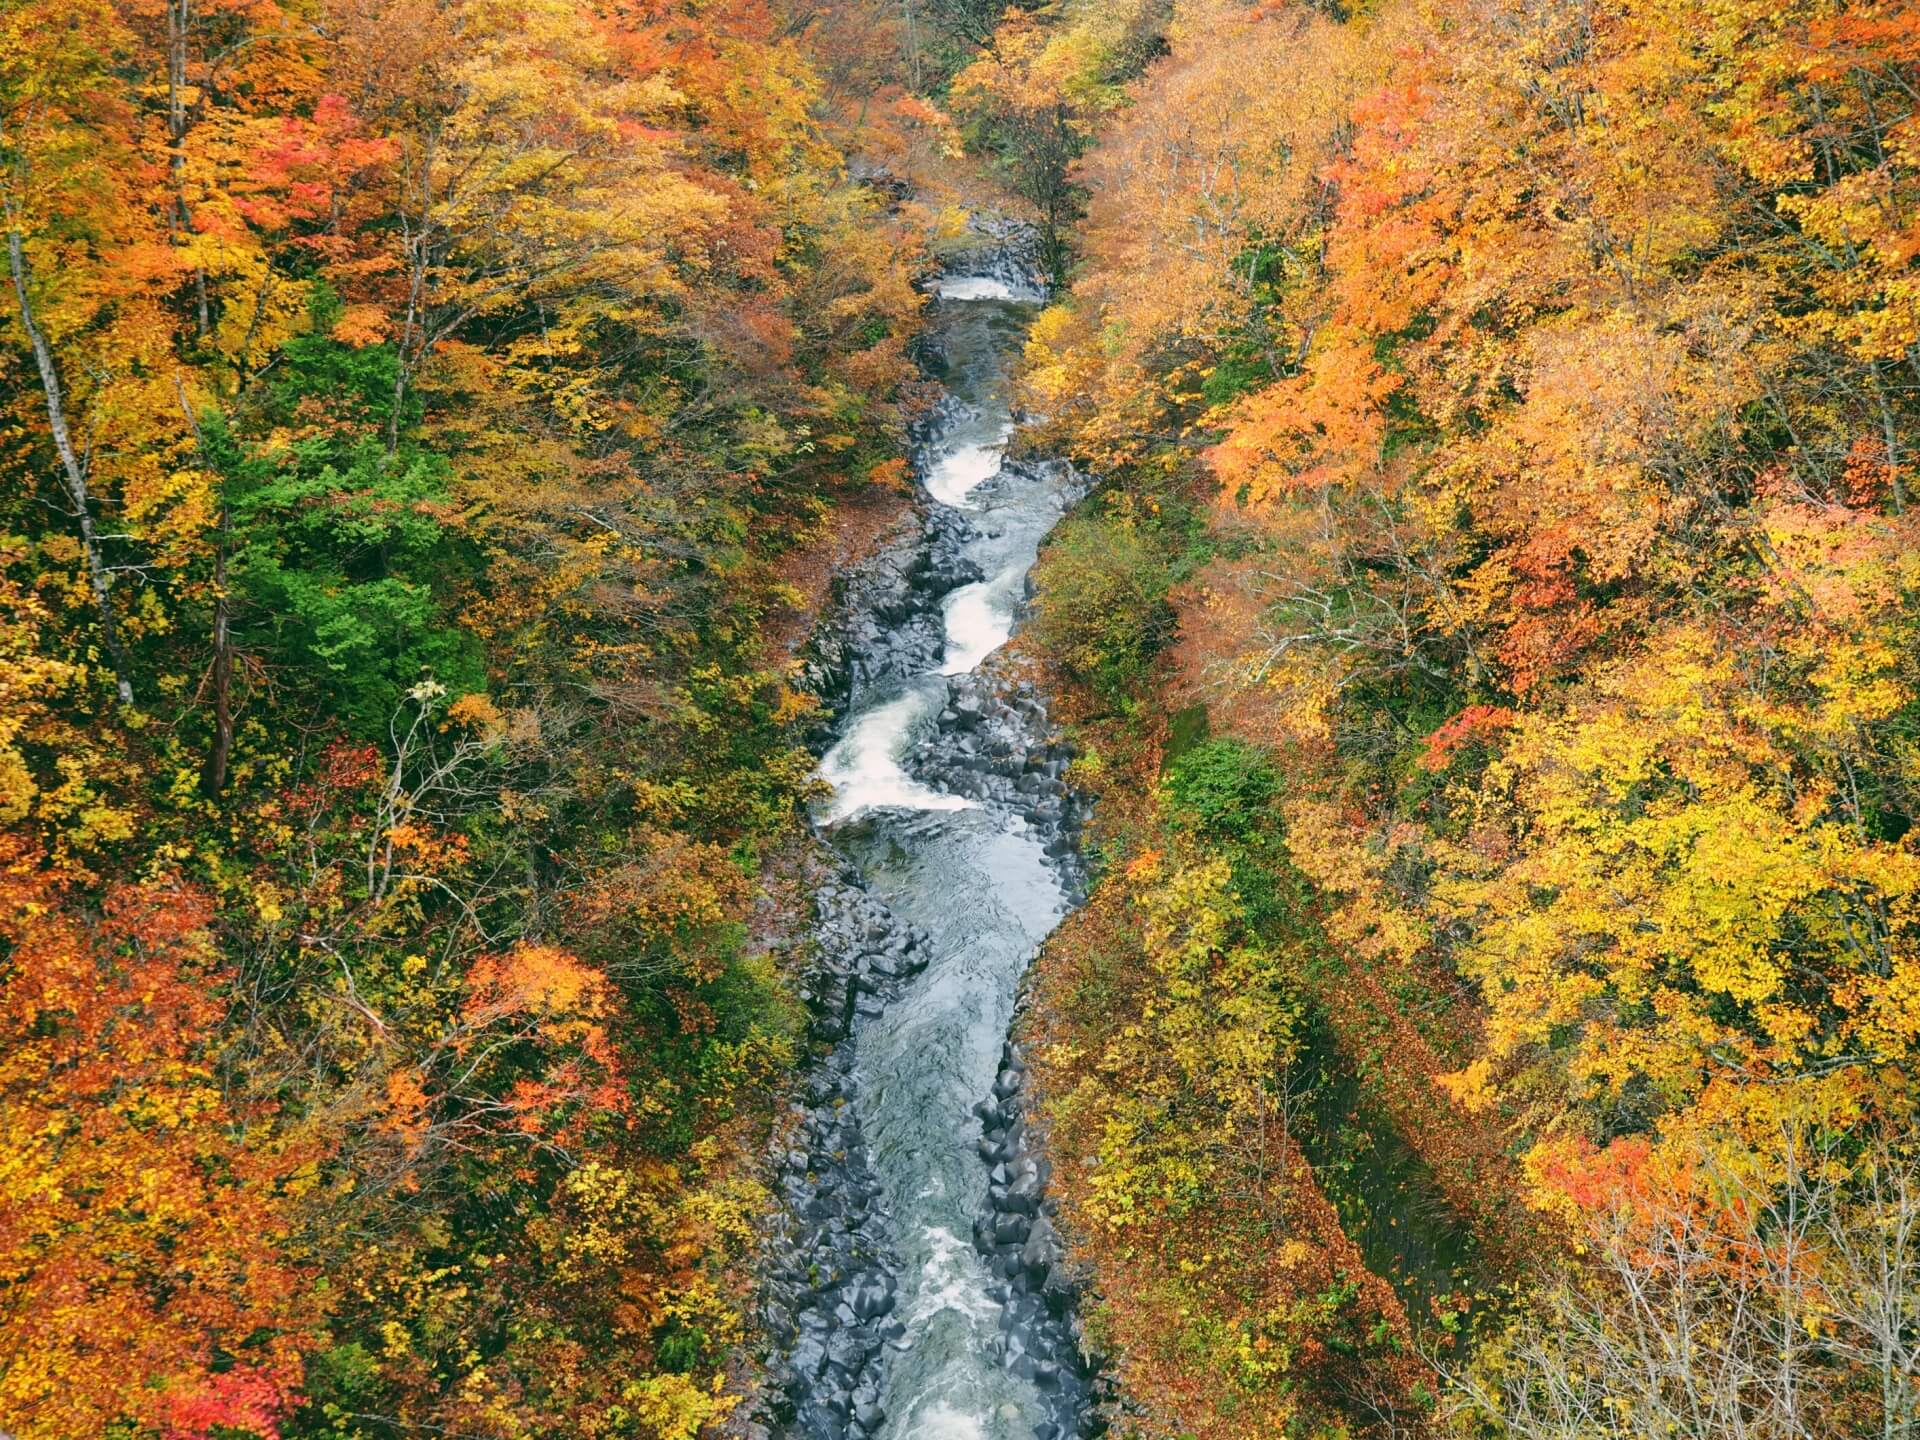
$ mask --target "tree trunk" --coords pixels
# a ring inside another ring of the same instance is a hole
[[[216,798],[224,787],[229,767],[234,729],[232,686],[234,651],[231,633],[231,607],[226,566],[231,544],[231,512],[223,494],[221,501],[214,550],[214,599],[212,680],[214,715],[214,738],[200,775],[200,788],[208,799]],[[183,384],[176,374],[175,387],[182,412],[203,464],[218,482],[218,473],[212,462],[205,439]]]
[[[102,637],[115,671],[119,696],[123,704],[135,703],[129,667],[112,610],[109,575],[103,560],[91,512],[91,501],[85,467],[73,443],[63,403],[62,390],[52,352],[35,319],[30,294],[27,262],[20,230],[11,224],[8,233],[9,265],[23,327],[30,343],[45,393],[49,423],[79,527],[90,587],[99,613]]]
[[[1871,363],[1869,371],[1872,391],[1878,409],[1889,477],[1891,506],[1896,515],[1904,514],[1906,498],[1900,470],[1903,459],[1899,446],[1899,430],[1883,384],[1881,365],[1876,361]]]
[[[425,302],[433,218],[433,188],[434,136],[430,134],[424,140],[419,179],[419,226],[415,229],[403,203],[401,217],[408,264],[408,303],[396,350],[396,369],[387,434],[387,453],[390,458],[397,453],[402,411],[408,390],[410,353],[423,360],[427,344]]]
[[[223,501],[220,513],[219,532],[216,545],[214,578],[215,598],[212,677],[215,731],[213,741],[201,773],[201,790],[209,799],[216,798],[224,788],[229,767],[234,727],[232,700],[233,649],[226,568],[230,529],[229,511]]]
[[[186,94],[191,0],[170,0],[167,7],[170,164],[174,211],[169,223],[177,245],[191,229],[191,219],[185,191],[186,140],[188,129]],[[210,305],[205,269],[196,265],[193,274],[197,314],[197,337],[204,342],[211,333]]]

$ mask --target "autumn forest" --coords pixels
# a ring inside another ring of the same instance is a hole
[[[1920,11],[1898,0],[0,0],[0,1440],[1675,1440],[1920,1440],[1920,580]]]

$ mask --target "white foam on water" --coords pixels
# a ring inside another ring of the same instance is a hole
[[[936,501],[958,508],[971,508],[968,503],[970,493],[999,472],[1011,426],[1007,426],[991,441],[961,445],[935,462],[925,477],[926,489]]]
[[[944,603],[946,646],[940,673],[947,675],[963,674],[972,670],[1009,639],[1012,629],[1012,612],[995,603],[995,585],[990,580],[967,585],[952,592]]]
[[[860,715],[822,759],[819,773],[833,786],[834,795],[823,816],[829,825],[868,809],[889,807],[922,810],[954,810],[974,807],[971,800],[931,789],[908,776],[899,762],[911,739],[912,726],[925,703],[920,695],[910,692]]]
[[[984,1440],[985,1432],[980,1419],[962,1412],[944,1403],[937,1402],[927,1408],[924,1416],[916,1416],[917,1422],[909,1432],[917,1440]]]
[[[945,278],[938,282],[935,292],[942,299],[968,301],[991,300],[1012,302],[1018,298],[1012,288],[1005,281],[992,277],[962,276]]]
[[[929,1226],[922,1230],[931,1250],[922,1270],[922,1281],[904,1318],[917,1329],[940,1314],[954,1312],[976,1323],[988,1323],[996,1317],[1000,1308],[984,1290],[982,1273],[971,1246],[945,1227]]]

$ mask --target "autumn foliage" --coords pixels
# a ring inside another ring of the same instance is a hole
[[[272,1434],[299,1394],[301,1349],[316,1316],[308,1275],[288,1255],[290,1223],[283,1197],[297,1185],[305,1156],[285,1140],[247,1145],[244,1135],[271,1136],[275,1117],[257,1106],[239,1110],[219,1084],[216,1047],[225,1010],[211,938],[209,896],[173,875],[111,890],[98,915],[85,915],[30,851],[8,845],[0,926],[9,954],[0,1109],[10,1139],[1,1232],[8,1332],[31,1341],[10,1353],[0,1392],[6,1414],[49,1434],[98,1434],[125,1418],[174,1436],[205,1436],[217,1426]]]
[[[1171,644],[1140,627],[1103,641],[1114,658],[1158,647],[1159,668],[1125,695],[1089,704],[1086,733],[1116,764],[1100,784],[1150,798],[1169,709],[1202,703],[1213,726],[1275,755],[1288,778],[1269,817],[1309,935],[1291,978],[1318,1036],[1313,1076],[1352,1075],[1355,1124],[1404,1146],[1472,1252],[1479,1315],[1584,1314],[1592,1347],[1558,1362],[1603,1377],[1606,1327],[1631,1324],[1618,1270],[1554,1289],[1619,1238],[1624,1189],[1591,1167],[1631,1169],[1668,1197],[1652,1228],[1671,1242],[1696,1170],[1738,1171],[1767,1215],[1787,1189],[1782,1137],[1821,1137],[1823,1203],[1847,1221],[1806,1243],[1855,1246],[1874,1211],[1838,1173],[1871,1150],[1870,1137],[1911,1135],[1910,1065],[1920,1034],[1920,851],[1916,851],[1915,438],[1920,382],[1917,29],[1908,7],[1868,4],[1215,4],[1174,5],[1157,59],[1071,174],[1087,195],[1077,280],[1031,335],[1027,383],[1043,432],[1107,478],[1090,515],[1163,571],[1180,628]],[[1795,1425],[1908,1424],[1871,1365],[1827,1355]],[[1085,1028],[1160,1017],[1167,986],[1088,1010],[1081,937],[1068,932],[1052,986],[1069,1055]],[[1322,1387],[1315,1422],[1384,1435],[1443,1423],[1443,1385],[1383,1400]],[[1708,1424],[1617,1395],[1622,1433],[1775,1433],[1755,1378]],[[1518,1434],[1583,1435],[1579,1395],[1554,1411],[1535,1368],[1516,1390],[1474,1390]],[[1234,1434],[1196,1339],[1166,1424]],[[1738,1266],[1753,1213],[1687,1229],[1688,1263]],[[1247,1291],[1227,1288],[1132,1319],[1139,1333],[1241,1314]],[[1071,583],[1049,588],[1042,558],[1040,633],[1099,633]],[[1412,1305],[1413,1337],[1447,1367],[1469,1365],[1472,1346]],[[1734,1324],[1714,1308],[1790,1283],[1777,1268],[1752,1291],[1701,1284],[1702,1325]],[[1152,947],[1153,922],[1110,914],[1101,947]],[[1316,1169],[1349,1163],[1324,1117],[1302,1126]],[[1112,843],[1164,850],[1164,802]],[[1181,1204],[1227,1209],[1225,1177]],[[1169,1238],[1157,1263],[1197,1263],[1192,1247]],[[1362,1193],[1345,1219],[1359,1235],[1377,1210]],[[1487,1355],[1544,1355],[1511,1337]],[[1092,24],[1070,5],[1052,23]]]
[[[782,567],[901,463],[929,209],[849,174],[920,167],[945,144],[941,112],[906,94],[884,23],[863,32],[859,5],[808,17],[749,0],[716,5],[264,0],[30,0],[0,13],[0,735],[0,1108],[0,1430],[21,1440],[124,1436],[610,1435],[686,1440],[738,1403],[717,1381],[741,1333],[742,1262],[763,1197],[747,1162],[798,1047],[796,1010],[752,918],[757,876],[796,833],[811,712],[774,637],[805,625]],[[848,34],[875,46],[850,67]]]
[[[1402,0],[895,6],[375,0],[19,0],[0,20],[0,1110],[0,1429],[15,1437],[694,1436],[729,1419],[758,1184],[748,1162],[802,1034],[777,964],[777,873],[812,772],[790,654],[849,513],[899,503],[919,290],[944,172],[967,145],[1032,215],[1065,288],[1030,331],[1024,444],[1071,454],[1099,485],[1042,558],[1027,653],[1050,668],[1077,722],[1103,883],[1041,961],[1031,1040],[1063,1215],[1097,1281],[1088,1321],[1158,1434],[1592,1434],[1902,1434],[1916,1394],[1912,1061],[1920,1040],[1920,433],[1920,24],[1880,0]],[[1615,1373],[1626,1333],[1660,1337],[1662,1365]]]

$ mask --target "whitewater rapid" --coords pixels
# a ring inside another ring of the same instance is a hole
[[[1080,1402],[1061,1366],[1029,1357],[1058,1340],[1021,1334],[1026,1324],[976,1227],[990,1206],[977,1105],[996,1085],[1020,975],[1071,900],[1046,834],[1010,804],[960,795],[911,774],[911,758],[938,746],[964,763],[977,747],[954,696],[1010,638],[1040,544],[1072,498],[1066,467],[1009,462],[1006,450],[1014,432],[1008,372],[1035,311],[1036,293],[992,274],[948,277],[937,286],[936,326],[948,394],[914,459],[935,522],[959,537],[954,569],[974,577],[927,598],[941,616],[942,646],[934,663],[859,693],[819,771],[832,790],[815,812],[826,836],[900,925],[923,936],[924,971],[856,1022],[846,1089],[881,1192],[890,1238],[887,1350],[878,1367],[876,1435],[883,1440],[1065,1440]]]

